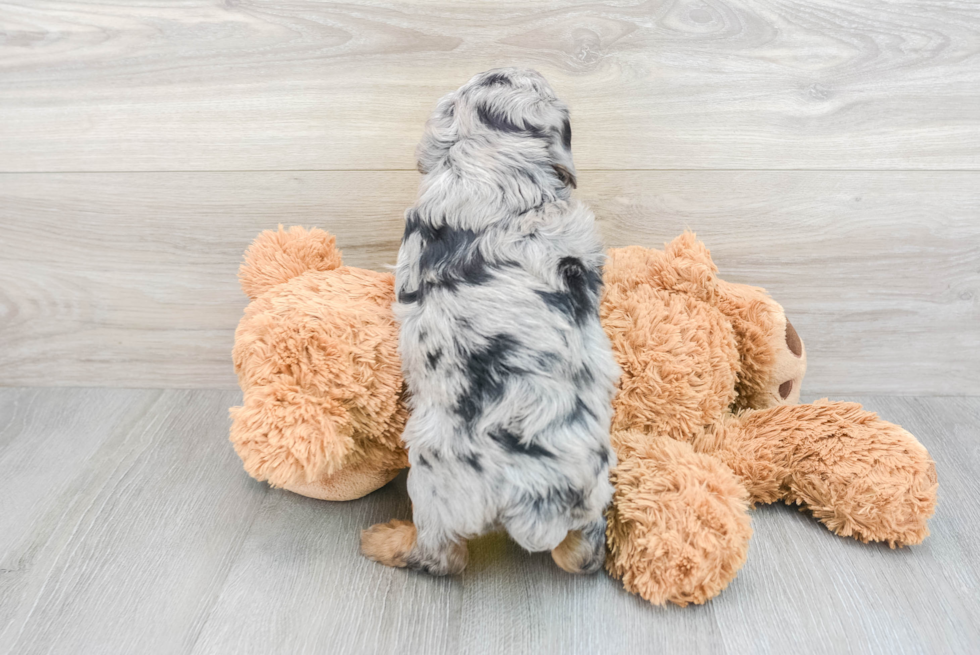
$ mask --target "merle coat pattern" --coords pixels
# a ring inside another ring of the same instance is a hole
[[[609,436],[614,388],[619,371],[598,318],[603,251],[590,210],[569,197],[575,181],[568,110],[535,71],[500,69],[481,74],[439,101],[416,153],[423,177],[416,205],[407,211],[396,273],[396,315],[400,323],[400,351],[412,412],[404,433],[411,465],[408,482],[416,526],[385,556],[378,556],[369,543],[383,541],[379,525],[365,533],[365,554],[386,563],[442,574],[456,572],[465,567],[465,540],[501,526],[528,551],[574,549],[558,563],[568,570],[595,572],[604,561],[605,527],[603,512],[613,494],[607,471],[616,463]]]

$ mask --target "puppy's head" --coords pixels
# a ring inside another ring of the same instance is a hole
[[[556,96],[543,76],[531,69],[501,68],[478,74],[458,90],[443,97],[427,122],[423,138],[416,151],[419,171],[424,175],[444,169],[452,165],[454,145],[469,143],[499,155],[513,165],[524,164],[547,168],[558,186],[576,187],[576,174],[571,152],[571,131],[568,108]]]

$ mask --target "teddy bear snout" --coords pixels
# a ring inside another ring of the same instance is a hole
[[[778,331],[774,336],[776,359],[771,378],[770,394],[775,404],[798,404],[800,397],[801,385],[806,369],[806,351],[802,340],[789,319],[785,317],[785,328],[782,333],[785,350],[778,340]]]
[[[786,325],[785,338],[787,346],[791,353],[798,358],[802,356],[803,348],[802,341],[791,322],[787,317]]]

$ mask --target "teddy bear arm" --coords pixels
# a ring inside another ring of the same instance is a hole
[[[659,606],[668,602],[683,606],[689,603],[701,604],[719,594],[734,577],[746,558],[751,531],[746,490],[728,468],[711,456],[695,453],[689,444],[666,438],[652,439],[640,433],[621,432],[614,437],[620,457],[619,465],[613,470],[614,499],[607,513],[607,570],[613,577],[621,579],[626,589]]]
[[[743,480],[755,503],[770,503],[779,500],[800,505],[838,535],[851,536],[863,542],[884,541],[893,547],[920,543],[928,534],[927,521],[934,513],[938,484],[934,464],[925,448],[908,432],[863,409],[859,404],[822,400],[808,405],[780,406],[731,417],[713,433],[694,442],[696,451],[715,454]]]

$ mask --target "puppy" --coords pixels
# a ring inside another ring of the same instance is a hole
[[[604,564],[606,508],[613,494],[607,471],[616,464],[609,437],[612,398],[619,371],[599,321],[603,252],[591,212],[569,196],[576,183],[568,110],[538,73],[530,70],[500,69],[480,74],[441,100],[428,122],[416,155],[422,180],[416,205],[407,211],[396,271],[396,316],[400,323],[400,354],[412,412],[404,433],[411,465],[408,480],[415,524],[399,521],[376,525],[362,533],[362,554],[381,563],[442,575],[462,572],[467,562],[466,540],[502,526],[527,551],[551,550],[557,565],[570,572],[594,573]]]

